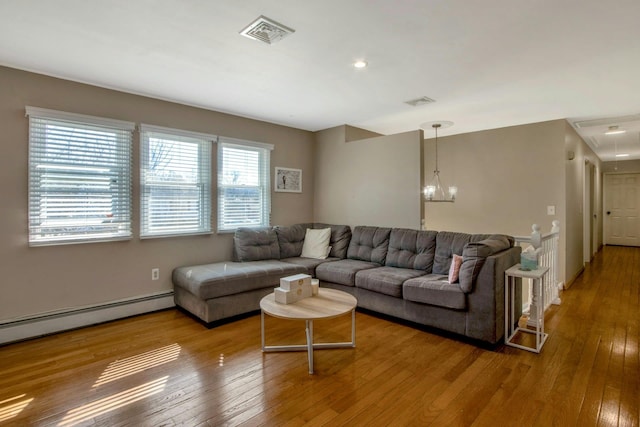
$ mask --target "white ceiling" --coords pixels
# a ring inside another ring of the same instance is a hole
[[[346,123],[384,134],[415,130],[423,122],[448,119],[457,123],[440,134],[447,135],[562,118],[572,122],[640,114],[640,0],[442,0],[325,0],[312,2],[300,0],[55,0],[0,0],[0,64],[7,66],[314,131]],[[294,34],[271,46],[239,35],[239,31],[261,14],[296,30]],[[630,130],[618,140],[634,158],[640,158],[640,120],[623,124]],[[600,145],[593,147],[604,161],[612,159],[610,138],[599,138]],[[403,102],[425,95],[437,102],[413,108]],[[351,65],[355,59],[366,59],[370,67],[356,71]],[[592,135],[578,129],[590,145]],[[613,119],[600,130],[617,123]]]

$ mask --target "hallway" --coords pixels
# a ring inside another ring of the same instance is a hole
[[[597,425],[638,425],[640,406],[639,329],[640,311],[640,248],[616,246],[604,246],[576,280],[568,291],[562,292],[562,306],[552,308],[547,315],[547,326],[553,341],[562,348],[557,351],[568,352],[560,367],[548,366],[558,371],[545,406],[553,406],[556,417],[564,412],[571,419],[571,413],[579,409],[578,425],[595,425],[594,420],[598,420]]]

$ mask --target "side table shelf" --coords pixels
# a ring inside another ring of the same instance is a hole
[[[539,354],[548,336],[544,331],[544,288],[542,285],[545,274],[549,271],[549,267],[540,266],[535,270],[520,270],[520,264],[517,264],[505,271],[505,345],[537,353]],[[517,278],[533,279],[534,295],[537,287],[538,291],[539,301],[535,304],[536,316],[536,320],[535,330],[515,326],[516,320],[514,315],[515,311],[515,287],[517,283]],[[534,334],[536,339],[535,347],[531,347],[513,342],[514,338],[519,332],[523,333]]]

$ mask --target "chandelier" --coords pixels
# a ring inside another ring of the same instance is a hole
[[[435,168],[433,176],[428,185],[424,187],[423,191],[425,200],[428,202],[455,202],[457,191],[457,187],[453,186],[448,187],[448,191],[445,195],[445,191],[440,179],[440,172],[438,166],[438,129],[452,126],[454,122],[444,121],[440,121],[438,122],[433,122],[423,123],[420,127],[424,129],[429,126],[435,130]]]

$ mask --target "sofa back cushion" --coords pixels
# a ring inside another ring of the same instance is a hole
[[[274,229],[270,228],[238,228],[234,235],[234,260],[242,262],[245,261],[252,261],[274,259],[280,259],[280,252],[277,235]]]
[[[514,246],[514,240],[511,236],[499,235],[491,235],[483,240],[469,243],[465,246],[462,253],[463,261],[459,274],[459,281],[461,289],[466,293],[471,292],[474,283],[481,269],[485,262],[486,258],[497,253],[510,248]]]
[[[448,275],[453,254],[461,255],[466,244],[471,241],[472,235],[464,233],[443,231],[437,233],[436,240],[435,255],[433,267],[433,274],[439,274]]]
[[[347,225],[333,225],[321,223],[314,223],[312,228],[316,229],[331,228],[331,235],[329,244],[331,248],[329,255],[329,257],[333,257],[343,259],[347,257],[347,252],[352,236],[351,228]]]
[[[420,270],[424,270],[427,274],[431,274],[433,269],[435,254],[437,231],[427,230],[418,231],[416,245],[417,255],[415,261],[414,268]]]
[[[422,231],[410,229],[399,228],[395,228],[391,230],[386,261],[385,266],[421,270],[430,273],[432,269],[435,252],[436,238],[437,232],[433,231]]]
[[[417,230],[397,228],[393,228],[390,234],[388,250],[385,265],[389,267],[395,267],[413,269],[417,255]]]
[[[387,254],[391,228],[387,228],[367,226],[356,226],[353,231],[352,237],[348,248],[347,255],[349,259],[359,260],[384,265]]]
[[[304,242],[306,230],[313,227],[312,223],[306,224],[298,224],[290,226],[279,226],[273,227],[276,233],[280,251],[280,259],[299,257],[301,254]]]

